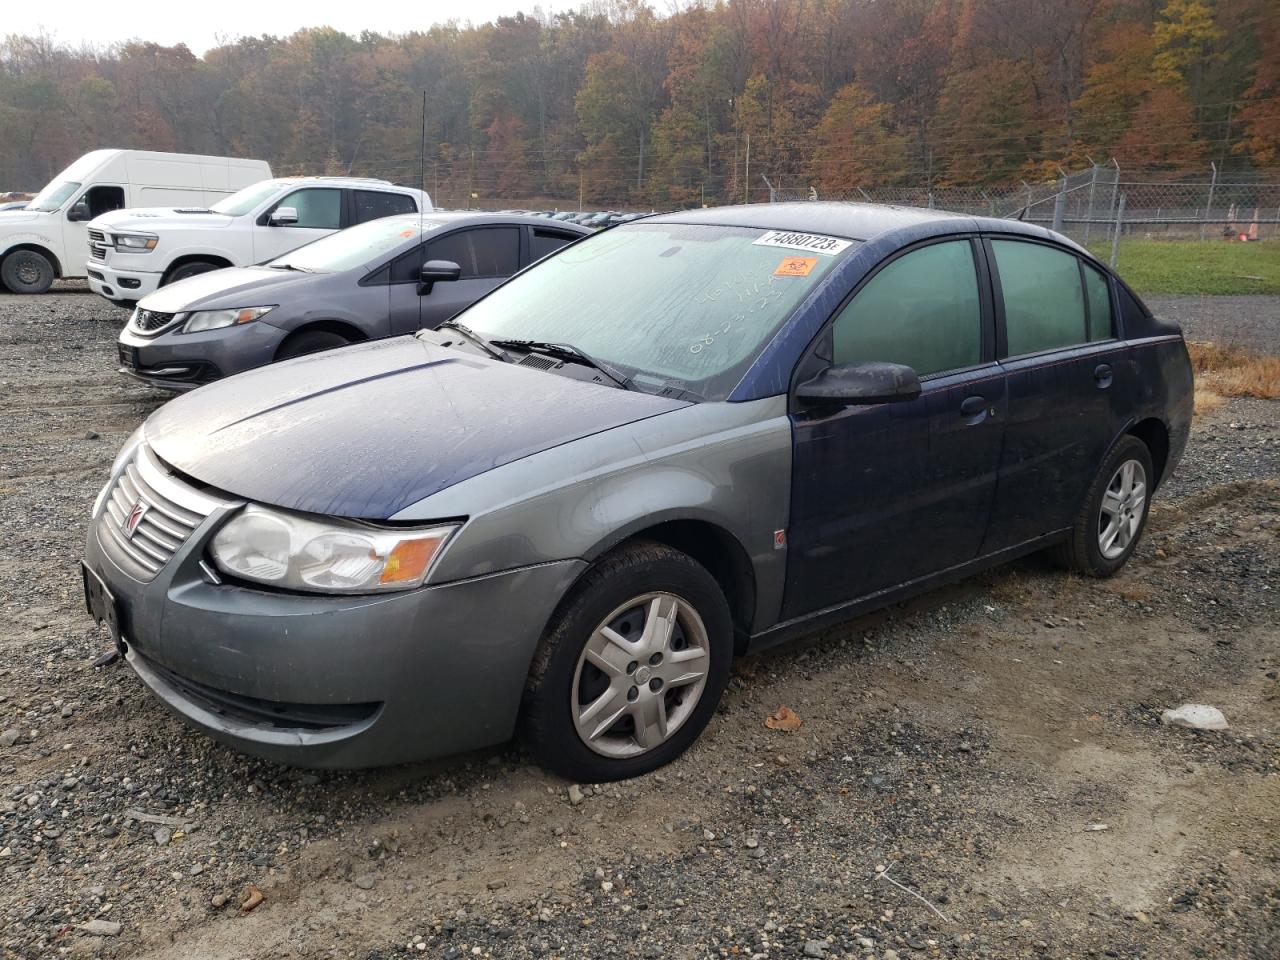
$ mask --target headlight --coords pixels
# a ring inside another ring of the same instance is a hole
[[[141,234],[113,234],[113,247],[118,251],[127,252],[152,251],[157,245],[158,239],[155,235]]]
[[[382,529],[337,521],[324,522],[250,505],[224,526],[213,539],[210,552],[217,566],[224,572],[243,579],[293,590],[326,593],[365,593],[411,589],[422,584],[441,549],[457,525],[439,526],[428,529]]]
[[[275,308],[275,305],[246,308],[192,312],[186,321],[183,332],[190,333],[249,323],[257,320]]]

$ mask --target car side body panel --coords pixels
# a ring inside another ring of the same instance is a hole
[[[623,540],[670,521],[697,521],[716,527],[731,536],[749,558],[754,577],[754,610],[749,628],[758,631],[778,620],[785,577],[785,536],[789,513],[792,436],[783,396],[748,403],[691,405],[548,449],[466,479],[410,505],[391,518],[398,523],[465,515],[469,518],[454,544],[447,547],[430,579],[434,583],[479,576],[503,568],[571,559],[593,560]],[[783,545],[775,542],[775,531],[784,533]]]

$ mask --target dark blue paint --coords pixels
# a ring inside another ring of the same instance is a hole
[[[407,338],[396,338],[305,357],[242,374],[171,401],[147,422],[146,437],[158,456],[192,478],[245,499],[300,511],[356,518],[384,519],[436,492],[498,466],[582,437],[687,405],[682,402],[548,374]]]

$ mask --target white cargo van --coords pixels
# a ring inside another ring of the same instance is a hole
[[[39,293],[47,290],[55,278],[84,276],[84,265],[89,256],[87,222],[110,211],[128,207],[170,206],[205,208],[242,188],[272,176],[266,161],[233,158],[114,149],[86,153],[54,178],[40,193],[21,210],[0,211],[0,283],[13,293]]]

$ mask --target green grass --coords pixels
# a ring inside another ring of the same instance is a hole
[[[1122,240],[1116,265],[1118,273],[1140,294],[1186,294],[1199,295],[1280,294],[1280,240],[1243,243],[1218,240],[1205,241],[1149,240]],[[1110,246],[1106,244],[1091,244],[1091,251],[1105,262],[1109,260]]]

